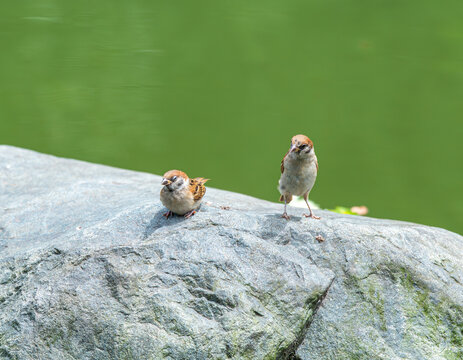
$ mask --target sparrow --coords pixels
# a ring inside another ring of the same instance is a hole
[[[194,215],[199,207],[206,190],[204,183],[210,179],[201,178],[201,177],[190,179],[188,177],[184,172],[177,170],[170,170],[164,174],[161,183],[163,186],[160,193],[160,197],[161,201],[168,210],[164,215],[167,219],[174,214],[183,215],[186,219]]]
[[[287,205],[292,199],[292,195],[303,196],[310,212],[310,215],[304,214],[304,216],[316,219],[320,219],[320,217],[315,216],[312,211],[308,202],[308,196],[315,182],[318,171],[318,164],[314,149],[313,143],[306,135],[294,135],[291,140],[291,146],[281,162],[281,176],[279,182],[279,190],[281,195],[279,200],[285,203],[284,212],[281,216],[289,221],[289,217],[287,213]]]

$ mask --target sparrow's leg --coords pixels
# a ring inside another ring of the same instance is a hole
[[[169,210],[169,211],[163,214],[164,218],[165,216],[166,218],[167,219],[172,216],[173,216],[173,212]]]
[[[287,201],[286,196],[283,196],[284,198],[285,203],[284,208],[284,212],[281,217],[286,219],[287,220],[291,219],[290,218],[288,214],[287,213]]]
[[[195,214],[197,212],[194,210],[190,210],[192,211],[187,212],[184,216],[185,219],[189,218]]]
[[[303,196],[306,203],[310,212],[310,214],[309,215],[305,214],[304,215],[305,217],[309,217],[315,219],[320,219],[320,217],[314,215],[310,207],[308,200],[308,192],[303,195],[305,196]]]

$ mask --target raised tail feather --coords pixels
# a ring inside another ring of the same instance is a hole
[[[207,181],[211,180],[210,179],[199,177],[195,178],[193,180],[200,183],[201,184],[205,184]]]

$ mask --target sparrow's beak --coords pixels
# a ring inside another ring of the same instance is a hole
[[[298,147],[294,144],[292,144],[290,148],[290,153],[297,151],[296,152],[300,151],[299,150]]]
[[[167,179],[163,178],[161,184],[162,185],[164,186],[169,185],[173,182]]]

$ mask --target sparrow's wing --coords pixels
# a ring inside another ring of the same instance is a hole
[[[205,189],[204,183],[208,181],[210,179],[207,179],[199,177],[199,178],[190,179],[190,182],[189,187],[195,201],[197,201],[201,199],[204,195],[206,191],[206,187]]]
[[[317,172],[318,173],[319,166],[318,165],[318,160],[315,160]]]
[[[289,149],[288,151],[283,158],[281,162],[281,171],[282,175],[284,171],[284,163],[285,159],[287,156],[289,152]]]

